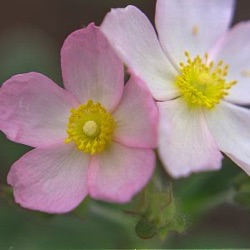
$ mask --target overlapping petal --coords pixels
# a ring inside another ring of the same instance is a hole
[[[247,108],[238,107],[232,104],[224,102],[222,102],[212,111],[206,113],[206,117],[209,128],[217,143],[220,150],[230,157],[234,161],[250,176],[250,112]]]
[[[156,147],[157,139],[158,116],[158,112],[155,104],[151,96],[149,91],[144,84],[138,77],[132,76],[129,81],[125,86],[123,96],[120,103],[118,107],[115,111],[113,115],[116,122],[116,126],[114,136],[114,140],[131,147],[152,148]]]
[[[174,100],[166,102],[158,103],[160,115],[159,135],[159,149],[160,157],[170,175],[176,178],[180,177],[187,176],[193,172],[196,172],[220,169],[222,156],[215,142],[208,129],[201,110],[199,109],[191,109],[187,107],[184,101],[180,98]]]
[[[101,26],[101,29],[107,37],[118,53],[127,65],[134,73],[145,81],[152,93],[155,99],[160,100],[167,100],[176,97],[178,93],[177,89],[172,84],[176,72],[165,56],[161,48],[154,30],[153,27],[147,18],[140,10],[133,6],[129,6],[123,9],[115,9],[107,14]]]
[[[112,202],[117,202],[121,203],[130,201],[133,195],[142,189],[149,180],[153,172],[155,161],[154,151],[150,149],[130,148],[114,142],[110,146],[108,149],[98,155],[94,156],[91,162],[88,180],[88,184],[90,192],[90,196],[94,198]]]
[[[250,61],[249,57],[250,45],[250,21],[244,22],[238,24],[229,31],[217,45],[213,50],[217,52],[214,56],[218,60],[224,60],[225,63],[229,65],[228,76],[228,80],[236,80],[237,84],[230,89],[229,94],[226,98],[226,100],[236,103],[241,104],[250,104]]]
[[[23,207],[51,213],[64,213],[69,211],[76,207],[83,199],[87,194],[87,174],[89,162],[89,156],[77,150],[73,144],[54,144],[47,147],[41,148],[37,148],[29,152],[22,157],[12,166],[8,176],[8,183],[12,185],[14,189],[15,200]]]
[[[74,32],[66,39],[61,51],[61,56],[62,72],[64,81],[64,85],[66,89],[74,93],[78,98],[81,103],[84,103],[91,99],[96,102],[99,102],[109,110],[113,110],[117,105],[120,100],[122,94],[124,82],[124,77],[123,64],[118,58],[105,37],[100,31],[99,29],[92,24],[91,23],[88,27]]]
[[[193,57],[197,55],[203,55],[213,46],[216,41],[229,27],[232,17],[234,9],[234,0],[166,0],[157,0],[155,21],[160,41],[166,53],[168,53],[177,65],[181,61],[187,61],[184,57],[184,51],[188,51]]]
[[[14,76],[5,82],[2,87],[0,93],[0,128],[7,136],[11,140],[31,146],[36,147],[46,145],[56,141],[66,139],[66,128],[71,108],[77,105],[77,101],[72,97],[70,93],[61,88],[48,78],[38,73],[28,73]]]

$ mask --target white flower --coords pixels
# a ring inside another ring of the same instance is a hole
[[[101,28],[130,70],[146,82],[159,107],[160,114],[159,137],[159,150],[160,156],[168,172],[175,178],[188,175],[193,172],[219,169],[221,167],[222,151],[244,170],[250,175],[250,111],[240,106],[250,104],[250,22],[243,22],[228,30],[232,18],[235,2],[231,0],[158,0],[156,6],[156,14],[155,21],[158,34],[158,39],[153,27],[145,15],[135,7],[129,6],[124,9],[114,9],[106,17]]]

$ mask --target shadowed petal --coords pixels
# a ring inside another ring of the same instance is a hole
[[[152,148],[156,147],[157,139],[158,113],[155,103],[152,98],[149,91],[141,80],[134,76],[132,76],[127,84],[126,84],[121,102],[113,115],[116,122],[116,127],[114,137],[115,140],[119,142],[128,146],[137,147],[148,148]]]
[[[155,160],[155,158],[153,150],[148,149],[130,148],[113,142],[111,146],[101,154],[94,156],[91,162],[88,181],[90,196],[94,198],[111,202],[123,203],[130,201],[132,197],[144,187],[149,180],[153,172]]]

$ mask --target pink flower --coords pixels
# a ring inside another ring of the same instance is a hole
[[[66,90],[62,89],[45,76],[38,73],[32,73],[17,75],[6,81],[1,89],[0,96],[0,127],[10,140],[28,145],[36,148],[26,154],[13,164],[8,175],[8,183],[13,186],[15,199],[23,207],[53,213],[63,213],[72,210],[88,195],[96,199],[119,203],[128,202],[136,192],[141,190],[150,178],[154,168],[155,158],[153,149],[156,145],[157,109],[150,93],[138,78],[133,75],[124,87],[124,76],[123,65],[115,54],[104,36],[97,27],[92,24],[86,28],[76,31],[67,38],[61,50],[61,60],[63,80]]]
[[[250,22],[244,22],[227,31],[231,21],[235,2],[230,0],[158,0],[156,6],[156,14],[155,21],[158,34],[158,39],[153,27],[145,15],[135,7],[129,6],[124,9],[114,9],[106,17],[101,28],[130,70],[146,82],[153,96],[157,102],[160,114],[159,137],[159,154],[168,172],[174,177],[186,176],[193,172],[219,169],[221,167],[222,151],[236,163],[246,172],[250,175],[250,111],[240,106],[250,104]]]

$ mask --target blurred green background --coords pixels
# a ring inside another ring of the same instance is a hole
[[[144,241],[135,235],[134,227],[138,219],[123,213],[124,206],[114,205],[90,200],[87,206],[83,205],[73,213],[65,215],[48,215],[25,210],[14,204],[10,194],[6,187],[6,176],[10,166],[14,162],[30,148],[10,142],[0,132],[0,183],[1,187],[0,210],[0,249],[94,249],[146,248],[250,248],[250,240],[249,183],[248,179],[235,184],[235,177],[241,174],[241,170],[227,159],[220,172],[194,174],[190,178],[172,181],[174,197],[179,207],[180,212],[185,219],[187,228],[181,235],[172,231],[164,241],[157,236]],[[1,0],[0,17],[0,84],[14,74],[33,71],[38,71],[48,76],[58,83],[62,84],[60,68],[60,49],[65,38],[73,31],[94,22],[99,25],[110,8],[123,7],[132,4],[140,8],[153,22],[154,18],[155,0],[61,0]],[[250,18],[250,1],[238,0],[234,23]],[[237,202],[232,202],[234,196]]]

